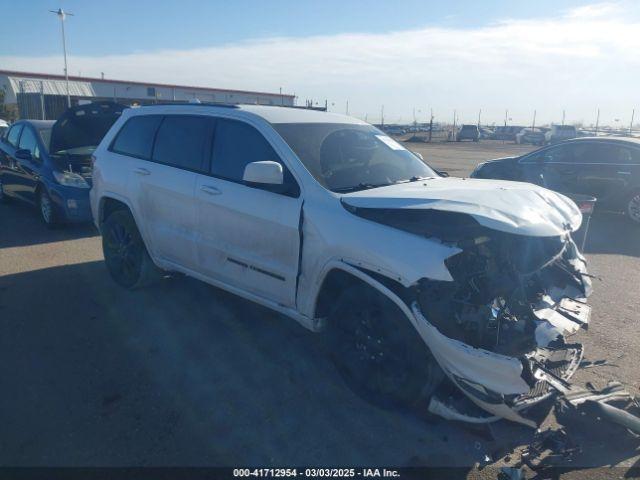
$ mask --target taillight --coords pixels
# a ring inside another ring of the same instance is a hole
[[[578,202],[577,205],[582,214],[592,214],[594,209],[594,202],[588,202],[584,201],[586,202]]]

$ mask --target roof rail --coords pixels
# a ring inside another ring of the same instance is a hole
[[[150,104],[137,105],[141,107],[166,106],[173,106],[171,105],[181,106],[185,105],[192,106],[209,106],[229,108],[239,108],[238,104],[232,104],[213,102],[207,102],[177,101],[171,102],[162,102]]]
[[[283,108],[290,108],[307,110],[322,111],[326,112],[327,111],[326,107],[322,107],[299,105],[263,105],[246,103],[248,104],[232,104],[213,102],[195,102],[192,100],[187,101],[181,101],[163,102],[148,104],[136,105],[142,107],[165,106],[179,105],[200,106],[210,106],[228,108],[239,108],[243,105],[254,106],[252,105]]]

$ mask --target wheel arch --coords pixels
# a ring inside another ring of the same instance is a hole
[[[354,285],[365,285],[373,289],[391,301],[402,311],[413,325],[414,317],[406,301],[402,297],[410,291],[398,282],[386,276],[365,269],[359,268],[345,262],[335,262],[326,269],[317,291],[313,305],[314,318],[324,321],[331,311],[331,306],[336,297],[336,293]]]
[[[110,193],[106,193],[101,196],[98,202],[97,215],[97,225],[100,231],[104,222],[108,216],[115,211],[125,209],[130,212],[146,247],[149,254],[155,262],[156,258],[153,251],[153,247],[145,230],[144,225],[141,221],[135,210],[130,203],[128,199],[117,194]]]

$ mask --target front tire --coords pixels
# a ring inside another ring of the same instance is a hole
[[[45,225],[46,227],[51,229],[57,227],[59,224],[59,220],[57,212],[54,204],[45,188],[41,188],[38,193],[38,208],[41,220]]]
[[[127,289],[134,289],[149,285],[160,279],[161,273],[151,259],[131,213],[127,210],[118,210],[109,215],[102,226],[102,243],[105,262],[112,277],[118,284]]]
[[[326,347],[330,357],[348,386],[368,401],[381,406],[414,407],[427,405],[430,398],[444,378],[444,374],[426,345],[404,314],[387,298],[369,287],[354,287],[345,291],[339,298],[333,311],[329,316],[325,338]]]
[[[629,197],[626,207],[626,213],[630,220],[636,225],[640,226],[640,190],[633,192]]]
[[[8,203],[10,199],[9,198],[4,192],[3,187],[2,178],[0,175],[0,203]]]

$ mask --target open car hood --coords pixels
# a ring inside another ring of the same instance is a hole
[[[578,208],[572,200],[560,194],[532,184],[497,180],[472,179],[447,177],[394,185],[351,193],[343,195],[341,201],[350,207],[373,209],[429,209],[469,214],[483,227],[514,234],[543,237],[561,235],[569,231],[575,231],[580,227],[582,216]]]
[[[110,101],[101,101],[69,108],[58,119],[52,128],[49,151],[54,154],[58,152],[82,147],[97,146],[113,124],[127,107]]]

